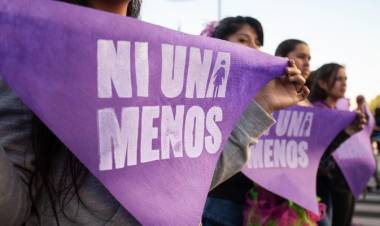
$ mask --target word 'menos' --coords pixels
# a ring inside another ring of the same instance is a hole
[[[288,168],[292,169],[301,168],[307,168],[309,165],[309,158],[308,154],[309,146],[308,138],[310,137],[313,124],[314,113],[310,112],[307,112],[287,110],[280,110],[278,116],[276,125],[271,129],[272,133],[270,137],[266,136],[262,137],[256,145],[252,147],[251,151],[252,155],[250,160],[247,164],[248,168]]]
[[[99,143],[99,171],[119,169],[129,166],[160,160],[185,157],[196,158],[200,156],[204,150],[210,154],[215,154],[220,148],[222,141],[222,133],[218,123],[223,122],[223,112],[221,106],[211,106],[207,107],[182,105],[170,106],[172,105],[126,106],[121,109],[117,110],[111,106],[107,108],[99,109],[97,114]],[[203,50],[193,47],[178,46],[167,44],[161,44],[161,71],[154,74],[160,76],[160,84],[149,85],[150,80],[149,43],[121,41],[115,42],[111,40],[98,40],[97,49],[97,90],[99,99],[124,98],[144,97],[149,98],[150,94],[150,88],[159,86],[162,98],[168,99],[182,97],[191,99],[210,98],[225,98],[230,66],[230,53],[220,52],[215,53],[211,50]],[[217,77],[223,71],[223,80]]]

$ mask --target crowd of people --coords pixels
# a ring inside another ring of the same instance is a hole
[[[317,185],[317,192],[322,201],[327,207],[325,216],[317,221],[319,225],[351,225],[355,200],[339,168],[334,161],[331,154],[346,140],[355,133],[362,129],[366,121],[364,110],[358,109],[358,120],[342,131],[338,135],[326,150],[321,162],[318,174]],[[336,109],[337,101],[345,96],[347,78],[344,66],[336,63],[330,63],[323,65],[315,71],[311,72],[310,67],[311,54],[309,46],[306,41],[295,39],[288,39],[280,43],[275,52],[275,56],[285,57],[294,60],[295,64],[300,71],[303,77],[307,80],[306,83],[311,92],[308,98],[298,103],[301,106]],[[252,187],[252,183],[249,179],[239,172],[210,192],[205,208],[203,220],[204,225],[243,225],[244,221],[242,213],[246,205],[246,198],[247,194]],[[256,18],[238,16],[226,18],[217,23],[210,24],[202,33],[217,38],[248,46],[259,50],[264,44],[264,34],[262,25]]]
[[[122,206],[68,149],[21,101],[12,91],[4,81],[0,80],[0,193],[0,225],[139,225],[138,221]],[[252,216],[256,214],[248,203],[262,194],[269,199],[276,198],[276,205],[286,205],[293,209],[290,201],[277,196],[255,184],[240,171],[248,157],[249,146],[257,143],[258,137],[275,122],[270,113],[296,104],[306,107],[336,109],[338,100],[345,97],[347,86],[347,75],[344,65],[336,63],[326,63],[313,72],[310,67],[311,51],[306,41],[293,38],[280,43],[273,55],[289,58],[289,64],[284,75],[269,82],[260,92],[249,106],[236,126],[224,148],[218,163],[202,217],[202,226],[212,226],[259,225]],[[364,127],[368,120],[368,116],[361,106],[358,106],[355,120],[338,134],[325,151],[319,166],[317,181],[317,196],[325,207],[325,214],[315,217],[307,217],[297,225],[344,226],[351,226],[355,200],[339,168],[332,157],[332,153],[345,141]],[[213,38],[244,45],[259,51],[264,44],[264,30],[262,25],[256,18],[237,16],[224,18],[220,21],[209,24],[202,34]],[[67,2],[132,17],[138,17],[142,2],[138,0],[63,0]],[[375,110],[376,125],[373,139],[379,143],[380,132],[379,125],[380,107]],[[266,221],[265,225],[276,225]],[[306,211],[297,205],[299,211]],[[359,98],[358,103],[365,101]]]

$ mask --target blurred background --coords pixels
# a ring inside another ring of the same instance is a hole
[[[159,25],[191,34],[199,35],[208,22],[229,16],[251,16],[261,21],[264,28],[265,40],[263,51],[269,53],[274,54],[275,49],[280,42],[289,38],[297,38],[305,41],[310,45],[312,55],[311,68],[316,69],[324,63],[335,62],[345,65],[347,69],[348,83],[347,96],[351,102],[351,106],[354,107],[356,95],[363,94],[368,102],[378,98],[377,103],[380,107],[380,72],[379,68],[380,62],[380,0],[364,0],[360,1],[354,0],[320,0],[316,1],[294,0],[281,1],[275,0],[144,0],[141,17],[144,21]]]

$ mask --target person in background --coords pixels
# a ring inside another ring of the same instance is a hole
[[[328,207],[327,216],[319,225],[350,226],[352,219],[354,209],[355,199],[349,188],[341,171],[331,156],[332,153],[338,146],[355,133],[361,130],[367,122],[363,113],[357,111],[357,116],[353,123],[338,135],[323,155],[319,168],[317,180],[317,194]],[[347,79],[345,68],[341,65],[334,63],[330,63],[322,66],[317,70],[316,69],[311,88],[311,93],[309,97],[310,102],[316,107],[335,109],[338,100],[344,97],[347,87],[346,79]]]
[[[310,63],[311,57],[309,45],[304,41],[297,39],[288,39],[281,42],[276,49],[275,54],[275,56],[286,57],[290,59],[294,60],[297,67],[301,72],[304,77],[307,81],[307,85],[309,88],[308,84],[308,81],[311,82],[312,78],[310,77],[311,73],[310,68]],[[307,99],[301,102],[297,105],[308,107],[312,106],[312,105]]]
[[[325,79],[329,84],[328,86],[324,85],[325,91],[322,89],[318,89],[320,82],[322,85],[320,70],[310,73],[310,49],[307,43],[304,41],[296,39],[288,39],[280,43],[275,52],[276,56],[286,57],[295,60],[296,65],[301,71],[304,76],[307,80],[307,86],[314,92],[312,97],[314,104],[320,107],[320,100],[316,103],[314,99],[319,99],[314,96],[317,96],[331,104],[330,108],[335,109],[339,99],[340,101],[344,96],[346,86],[345,82],[335,81],[332,77]],[[357,120],[356,120],[344,130],[340,132],[330,145],[328,147],[323,155],[319,169],[319,175],[324,174],[320,172],[325,172],[325,168],[330,168],[326,165],[333,165],[339,170],[339,168],[332,162],[331,155],[339,146],[342,143],[346,140],[353,134],[364,125],[357,126]],[[319,222],[319,225],[324,226],[332,225],[333,208],[331,195],[328,191],[327,183],[327,179],[323,176],[319,176],[317,181],[318,191],[318,196],[322,197],[322,202],[326,204],[327,208],[326,216]],[[308,100],[298,103],[302,106],[311,107],[314,105]],[[333,88],[333,85],[340,86],[340,88]],[[363,114],[359,114],[358,119],[363,116]],[[351,198],[351,204],[352,206],[354,202]],[[315,79],[321,80],[315,83]],[[341,216],[335,216],[336,220]],[[326,74],[321,77],[328,77]],[[340,177],[341,181],[345,179]],[[329,76],[333,76],[332,72]],[[340,220],[339,223],[333,225],[339,225]],[[340,175],[340,172],[336,173]],[[353,206],[350,207],[352,210]],[[352,198],[353,196],[348,197]]]
[[[220,184],[212,183],[219,186],[212,186],[207,199],[204,210],[202,220],[203,226],[222,226],[243,225],[243,211],[245,207],[246,195],[251,188],[253,183],[246,177],[240,171],[246,162],[248,158],[249,146],[240,153],[234,153],[240,156],[238,160],[230,162],[232,165],[228,168],[235,169],[226,176],[227,180]],[[257,19],[250,17],[237,16],[235,17],[229,17],[222,19],[219,23],[211,22],[201,34],[215,38],[224,40],[246,46],[247,47],[259,50],[264,44],[264,32],[261,24]],[[264,88],[267,92],[260,92],[256,98],[256,102],[261,105],[258,101],[260,98],[267,99],[266,95],[281,96],[276,90],[278,86],[282,86],[285,76],[268,83]],[[228,159],[237,158],[227,153],[225,148],[219,162],[227,162]],[[254,118],[258,116],[253,112],[250,117]],[[294,61],[292,60],[291,67],[296,68]],[[298,69],[299,76],[303,77]],[[286,92],[282,93],[287,96]]]
[[[376,163],[376,167],[377,169],[375,173],[376,187],[378,189],[380,189],[380,180],[379,169],[380,165],[378,161],[378,157],[380,150],[380,107],[376,107],[374,112],[375,124],[374,129],[371,136],[371,140],[376,143],[377,153],[375,152],[377,155],[375,155]]]

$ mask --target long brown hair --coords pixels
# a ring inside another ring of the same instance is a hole
[[[312,79],[311,86],[311,91],[309,97],[309,99],[312,103],[318,101],[323,101],[327,99],[328,95],[328,91],[325,90],[320,87],[319,82],[320,81],[324,81],[327,85],[328,90],[332,89],[336,81],[336,76],[339,70],[339,69],[344,68],[344,66],[336,63],[327,63],[329,64],[325,64],[315,71],[311,79]]]
[[[58,214],[59,211],[69,220],[75,223],[75,219],[70,219],[65,209],[66,205],[76,197],[79,203],[89,210],[90,208],[82,200],[79,194],[79,190],[82,184],[84,178],[89,174],[88,170],[79,161],[64,145],[40,120],[37,116],[34,116],[32,123],[32,139],[33,151],[35,156],[34,165],[35,170],[32,175],[28,185],[29,189],[29,195],[32,204],[31,208],[32,214],[36,215],[36,216],[40,225],[41,223],[41,219],[37,204],[41,199],[44,194],[47,194],[55,219],[57,225],[60,225]],[[63,162],[63,168],[62,173],[58,179],[51,175],[54,160],[61,149],[66,149],[68,154],[66,158],[62,160]],[[131,0],[128,6],[127,16],[138,17],[140,12],[142,0]],[[88,7],[87,0],[60,0],[66,2],[86,6]],[[96,216],[96,212],[92,215]]]

